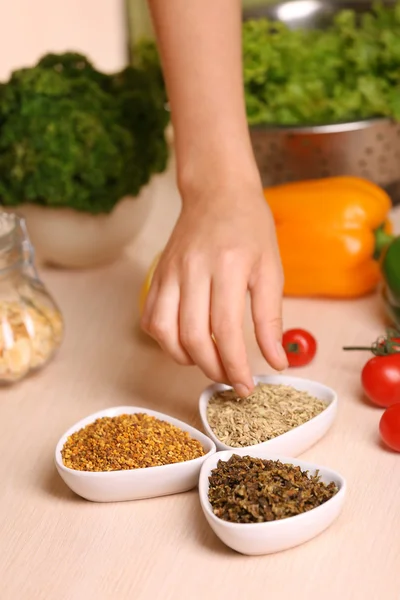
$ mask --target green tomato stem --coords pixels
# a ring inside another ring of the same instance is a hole
[[[371,346],[367,347],[361,346],[353,346],[351,347],[343,347],[342,349],[345,351],[372,351],[372,347]]]
[[[294,353],[298,354],[300,350],[299,345],[298,343],[290,343],[285,346],[285,349],[287,352]]]

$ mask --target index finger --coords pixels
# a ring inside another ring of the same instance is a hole
[[[243,331],[243,325],[247,288],[247,280],[242,274],[230,269],[226,269],[213,278],[211,292],[211,325],[214,339],[225,371],[232,386],[240,397],[246,397],[252,392],[254,385],[248,360]]]

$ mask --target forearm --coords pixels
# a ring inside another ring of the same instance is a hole
[[[242,75],[241,40],[241,0],[149,0],[158,40],[168,92],[174,129],[179,185],[184,189],[197,185],[197,181],[213,174],[218,178],[229,180],[238,176],[238,167],[243,177],[256,182],[258,177],[248,133],[245,110]]]

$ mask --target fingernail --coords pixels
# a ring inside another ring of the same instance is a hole
[[[288,359],[285,351],[281,343],[277,341],[276,346],[276,353],[280,363],[282,363],[282,365],[284,365],[281,370],[287,369],[288,365]]]
[[[248,387],[246,385],[242,384],[234,384],[233,387],[238,396],[245,398],[249,396],[250,395],[250,391]]]

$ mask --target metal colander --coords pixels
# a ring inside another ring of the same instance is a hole
[[[394,123],[387,119],[376,120],[303,128],[287,128],[255,127],[251,128],[251,137],[256,160],[261,174],[263,185],[267,187],[293,181],[341,175],[359,176],[375,182],[388,192],[394,203],[400,203],[400,124]]]
[[[305,127],[291,127],[255,126],[250,128],[251,139],[255,156],[261,175],[265,187],[293,181],[343,175],[359,176],[370,180],[384,188],[392,198],[393,203],[400,203],[400,125],[385,118],[345,123]],[[372,3],[367,1],[288,0],[290,1],[245,11],[243,19],[265,17],[286,23],[290,28],[324,28],[332,22],[332,17],[342,8],[351,8],[360,14],[371,9]],[[391,0],[386,4],[394,4]]]

